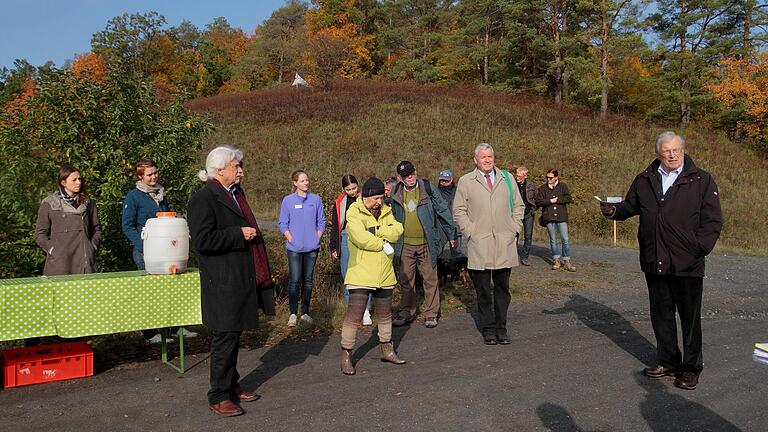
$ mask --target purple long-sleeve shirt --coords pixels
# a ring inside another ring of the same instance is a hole
[[[316,232],[324,232],[326,223],[321,199],[318,195],[308,192],[305,198],[300,197],[296,192],[284,197],[281,206],[278,226],[281,234],[290,231],[292,238],[291,242],[286,241],[286,250],[294,252],[310,252],[316,250],[320,247],[320,241]]]

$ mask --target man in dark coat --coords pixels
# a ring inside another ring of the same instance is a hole
[[[241,331],[258,327],[258,307],[269,310],[268,303],[273,299],[266,297],[272,282],[262,238],[244,194],[237,184],[244,174],[241,165],[243,155],[240,150],[227,147],[218,147],[210,152],[206,160],[207,183],[192,196],[188,205],[188,220],[192,239],[197,252],[200,270],[202,296],[201,300],[203,324],[212,330],[210,388],[208,395],[210,409],[223,416],[233,416],[245,413],[237,403],[256,400],[259,395],[241,389],[239,385],[239,375],[236,368]]]
[[[641,270],[645,273],[649,294],[651,320],[657,343],[658,365],[643,369],[645,375],[654,378],[675,375],[675,386],[688,390],[695,390],[703,365],[701,324],[701,307],[705,258],[713,249],[719,237],[723,222],[717,185],[709,173],[697,167],[689,156],[684,154],[684,139],[672,132],[664,132],[657,138],[656,149],[657,160],[635,178],[623,202],[616,204],[601,203],[601,212],[613,220],[623,220],[636,215],[640,216],[638,236]],[[678,349],[675,310],[681,319],[683,353]]]
[[[514,176],[524,203],[525,203],[525,211],[523,219],[523,227],[524,241],[519,256],[521,265],[530,266],[529,258],[532,241],[534,217],[536,209],[535,198],[536,200],[537,189],[533,182],[527,180],[528,170],[524,165],[516,168]]]

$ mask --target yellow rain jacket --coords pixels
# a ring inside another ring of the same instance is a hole
[[[364,205],[361,197],[349,207],[346,214],[349,255],[349,261],[344,284],[353,285],[375,289],[394,286],[396,282],[395,274],[392,263],[394,254],[386,255],[383,248],[385,242],[393,244],[399,240],[403,233],[403,225],[394,218],[390,205],[382,205],[381,214],[378,221]]]

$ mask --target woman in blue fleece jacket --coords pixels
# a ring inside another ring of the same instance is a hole
[[[284,198],[281,205],[279,224],[279,230],[286,239],[286,246],[289,269],[289,302],[290,314],[288,326],[296,326],[298,311],[298,290],[300,283],[303,287],[302,296],[302,311],[301,320],[310,323],[312,319],[309,314],[314,269],[321,238],[324,231],[326,222],[321,199],[318,195],[309,192],[309,180],[306,172],[299,170],[292,173],[292,193]]]
[[[140,158],[134,166],[135,171],[136,187],[127,194],[124,200],[124,206],[122,214],[122,230],[133,245],[133,260],[139,270],[145,270],[143,243],[141,233],[148,219],[156,217],[156,212],[169,212],[169,207],[163,186],[158,183],[158,169],[156,163],[150,158]],[[151,343],[159,343],[161,338],[157,330],[142,330],[144,337]],[[197,334],[183,329],[184,337],[193,337]],[[175,334],[178,329],[172,328],[170,333]]]

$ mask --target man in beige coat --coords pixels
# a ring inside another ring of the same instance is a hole
[[[454,220],[467,242],[468,254],[468,268],[477,296],[478,316],[477,320],[486,345],[507,344],[511,342],[506,329],[506,318],[510,301],[509,284],[511,268],[519,265],[516,243],[516,237],[521,231],[525,205],[515,184],[515,180],[495,166],[493,149],[489,144],[481,143],[474,150],[474,160],[476,169],[462,176],[459,180],[453,206]]]

